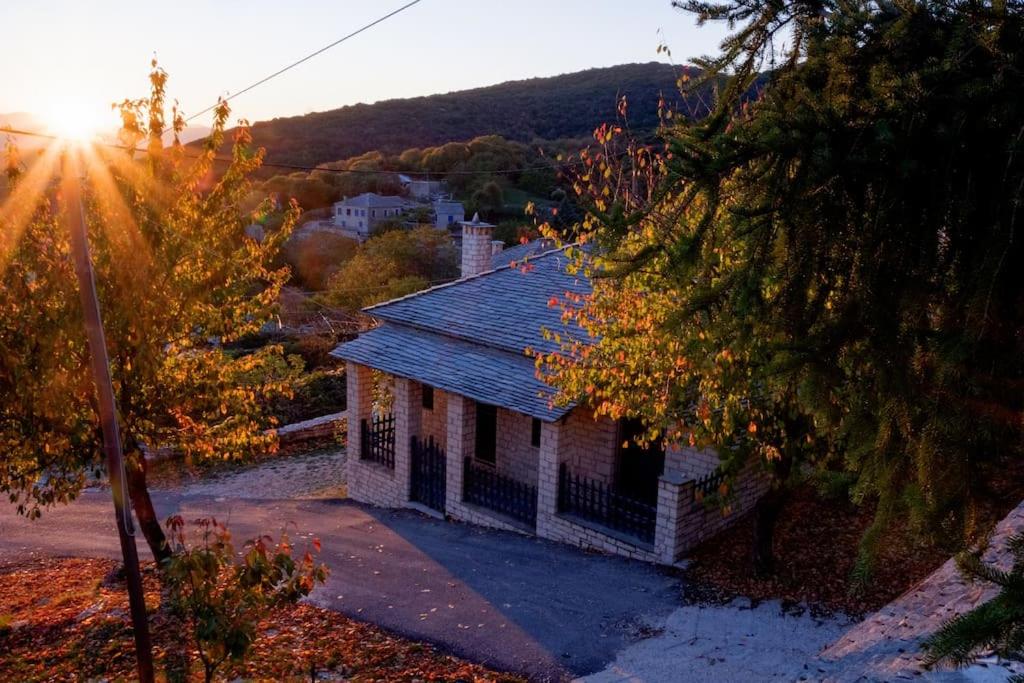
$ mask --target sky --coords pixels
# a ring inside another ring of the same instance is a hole
[[[174,0],[160,3],[116,0],[0,0],[0,65],[0,113],[27,112],[46,117],[56,110],[78,109],[87,117],[114,122],[109,103],[146,94],[149,61],[155,56],[170,75],[169,91],[188,115],[197,111],[405,4],[406,0]],[[453,91],[517,79],[551,75],[630,62],[670,61],[655,49],[664,41],[675,64],[714,51],[725,32],[718,25],[697,28],[693,18],[672,8],[669,0],[423,0],[418,4],[233,101],[233,119],[261,120],[337,108],[349,104]]]

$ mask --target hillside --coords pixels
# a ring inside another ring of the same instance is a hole
[[[353,105],[334,110],[254,123],[254,141],[267,148],[267,157],[278,162],[311,165],[353,157],[374,150],[394,154],[410,148],[421,148],[453,141],[466,141],[481,135],[499,135],[510,140],[526,142],[588,136],[598,124],[616,119],[618,97],[625,95],[629,103],[629,125],[636,130],[652,130],[657,124],[659,96],[681,111],[677,82],[683,68],[659,63],[645,63],[594,69],[552,77],[508,82],[492,86],[444,94]]]

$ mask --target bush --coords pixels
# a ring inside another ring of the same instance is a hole
[[[278,421],[280,425],[290,424],[342,411],[346,409],[346,382],[344,370],[319,370],[305,373],[292,385],[293,393],[291,398],[282,398],[271,407],[270,412]]]
[[[292,556],[292,548],[285,533],[273,547],[270,536],[261,536],[245,543],[246,551],[239,563],[227,528],[212,518],[196,520],[194,542],[186,538],[184,519],[173,515],[166,523],[172,555],[161,564],[172,610],[186,621],[203,665],[206,683],[211,682],[217,668],[226,661],[242,662],[255,642],[257,623],[272,609],[283,604],[293,604],[310,593],[317,583],[324,583],[328,574],[327,565],[315,563],[312,552],[308,551],[298,560]],[[312,541],[314,552],[320,551],[319,540]]]
[[[353,239],[326,232],[314,232],[296,235],[285,247],[283,251],[285,261],[292,269],[293,278],[300,284],[308,289],[323,290],[330,277],[352,258],[357,251],[358,243]]]

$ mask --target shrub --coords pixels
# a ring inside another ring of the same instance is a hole
[[[235,662],[242,662],[255,642],[257,623],[274,607],[295,602],[309,594],[317,583],[323,584],[329,571],[325,564],[316,564],[310,551],[297,561],[292,555],[292,548],[285,533],[274,546],[269,536],[261,536],[246,543],[246,551],[239,563],[227,528],[212,518],[200,519],[195,522],[197,542],[191,543],[186,539],[184,519],[173,515],[166,522],[172,555],[162,563],[165,584],[168,590],[172,610],[186,621],[202,662],[207,683],[211,682],[217,668],[229,659]],[[314,539],[313,546],[316,553],[320,551],[319,541]]]

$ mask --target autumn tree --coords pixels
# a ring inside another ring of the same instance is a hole
[[[197,155],[177,142],[184,123],[178,110],[165,104],[166,74],[154,64],[149,97],[120,102],[122,150],[95,145],[85,154],[86,215],[118,405],[130,500],[153,555],[165,559],[169,551],[147,489],[144,449],[166,446],[181,450],[187,458],[240,458],[275,445],[263,407],[268,399],[286,392],[297,368],[280,360],[281,349],[271,346],[240,355],[226,350],[224,344],[256,331],[270,318],[288,271],[270,267],[295,218],[296,209],[286,211],[282,227],[260,242],[247,238],[243,229],[252,220],[237,209],[251,189],[249,175],[259,167],[263,152],[251,149],[246,128],[238,129],[227,168],[212,165],[230,112],[224,103],[217,107],[211,138]],[[0,462],[0,487],[26,516],[37,517],[47,505],[72,500],[83,488],[87,471],[101,468],[99,425],[74,277],[70,264],[63,207],[49,187],[61,150],[52,147],[24,173],[0,212],[3,264],[0,278],[0,438],[5,446]]]
[[[866,578],[881,531],[898,516],[915,528],[957,538],[971,530],[973,502],[983,495],[987,467],[1021,455],[1024,372],[1024,248],[1017,224],[1024,192],[1021,134],[1024,129],[1024,27],[1019,3],[728,1],[675,3],[702,21],[724,21],[733,29],[718,55],[700,61],[704,77],[681,83],[688,90],[727,75],[708,116],[699,120],[667,119],[659,146],[631,145],[615,126],[597,130],[598,145],[584,154],[575,187],[590,209],[575,238],[598,244],[584,262],[597,280],[592,300],[562,303],[598,341],[566,340],[561,352],[539,360],[543,372],[568,398],[589,398],[604,414],[643,416],[651,434],[716,447],[730,473],[757,455],[773,477],[773,492],[759,505],[755,557],[761,571],[771,570],[772,528],[789,483],[809,467],[848,478],[853,500],[875,506],[875,521],[864,537],[858,572]]]
[[[448,232],[427,225],[410,230],[394,230],[371,238],[360,247],[359,251],[332,276],[325,292],[317,298],[324,305],[356,311],[371,304],[412,293],[437,283],[454,279],[458,274],[458,255]]]
[[[240,560],[227,527],[211,517],[195,520],[193,533],[188,533],[183,518],[173,515],[167,522],[172,553],[160,566],[172,611],[184,618],[203,667],[205,683],[212,683],[216,670],[225,662],[242,663],[251,651],[257,639],[259,622],[275,608],[294,603],[308,596],[317,584],[324,584],[328,574],[327,565],[315,563],[314,553],[320,550],[319,540],[313,539],[311,549],[300,556],[296,555],[287,535],[283,533],[277,542],[265,535],[246,541]]]

